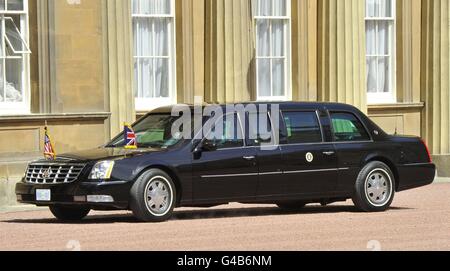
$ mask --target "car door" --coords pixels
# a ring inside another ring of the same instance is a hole
[[[259,172],[257,196],[261,197],[268,196],[285,195],[285,187],[279,183],[279,178],[282,174],[282,157],[279,142],[279,138],[275,133],[279,133],[279,129],[273,128],[275,126],[279,127],[279,125],[274,125],[271,117],[268,112],[260,112],[259,114],[249,113],[246,119],[246,131],[248,131],[246,137],[248,146],[252,146],[255,148],[257,159]],[[266,122],[265,128],[261,123]]]
[[[255,196],[257,186],[258,174],[258,170],[255,149],[246,147],[241,122],[237,114],[232,114],[225,117],[214,125],[213,130],[219,125],[223,125],[223,132],[220,138],[207,139],[205,138],[197,149],[197,153],[194,156],[192,164],[193,184],[193,196],[195,201],[204,202],[212,202],[244,199]]]
[[[356,114],[351,112],[335,111],[330,111],[330,117],[332,125],[333,139],[338,157],[338,165],[339,169],[338,184],[337,190],[340,192],[346,192],[353,191],[355,182],[361,169],[361,163],[370,152],[376,151],[376,147],[373,142],[364,124]]]
[[[286,191],[286,195],[325,195],[330,194],[335,190],[337,182],[337,157],[334,146],[331,142],[326,142],[325,133],[321,125],[320,119],[323,119],[317,111],[282,111],[285,128],[286,138],[286,142],[280,145],[283,158],[283,174],[282,178]]]

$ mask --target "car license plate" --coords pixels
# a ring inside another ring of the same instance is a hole
[[[39,201],[51,201],[51,190],[49,189],[37,189],[36,192],[36,200]]]

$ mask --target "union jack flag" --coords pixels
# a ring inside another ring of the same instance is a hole
[[[134,131],[131,126],[132,125],[125,124],[124,127],[125,146],[126,149],[136,149],[137,147],[137,140],[136,135]]]
[[[48,133],[48,128],[49,127],[45,126],[45,138],[44,151],[44,155],[45,159],[50,160],[54,160],[56,157],[56,153],[52,143],[50,137]]]

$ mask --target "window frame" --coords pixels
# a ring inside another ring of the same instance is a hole
[[[146,0],[132,0],[132,31],[135,32],[134,27],[134,21],[142,19],[162,19],[160,18],[170,19],[168,25],[168,56],[138,56],[134,50],[134,44],[133,47],[133,67],[138,59],[169,59],[168,81],[169,95],[167,98],[161,97],[145,98],[137,96],[135,92],[139,87],[141,75],[138,68],[138,74],[136,75],[136,70],[133,68],[133,90],[135,101],[135,107],[136,111],[150,111],[160,107],[176,104],[177,100],[177,82],[176,77],[177,75],[176,66],[176,11],[175,0],[166,0],[170,2],[170,14],[143,14],[135,13],[133,9],[133,1],[138,1],[138,7],[142,1]],[[133,45],[136,37],[132,33]],[[136,83],[135,77],[138,78]]]
[[[5,6],[3,10],[0,10],[0,29],[1,35],[0,39],[1,47],[0,58],[2,67],[2,71],[4,80],[3,85],[3,91],[2,95],[6,93],[6,86],[7,82],[6,77],[6,60],[11,59],[22,60],[22,69],[20,73],[22,88],[21,92],[22,96],[22,102],[14,102],[0,101],[0,115],[14,115],[31,114],[31,103],[30,96],[31,98],[30,71],[30,54],[29,33],[30,29],[29,24],[29,5],[28,0],[22,0],[23,6],[23,10],[8,10],[8,0],[5,0]],[[28,50],[17,52],[11,47],[11,49],[15,55],[8,56],[6,45],[11,42],[4,31],[6,28],[5,20],[12,19],[11,15],[16,15],[20,16],[20,25],[18,26],[14,23],[19,33],[24,47]],[[4,100],[7,97],[3,96]]]
[[[389,59],[389,63],[390,71],[389,75],[391,80],[389,92],[378,92],[380,90],[378,84],[378,64],[376,71],[377,92],[374,93],[369,92],[368,85],[368,79],[366,75],[366,85],[367,101],[369,105],[374,104],[391,104],[397,102],[397,63],[396,59],[397,55],[397,15],[396,0],[391,0],[392,17],[384,17],[380,16],[376,17],[369,17],[367,13],[367,0],[365,0],[365,15],[364,19],[365,23],[365,34],[367,37],[367,23],[371,21],[376,23],[381,22],[387,22],[392,29],[389,32],[389,44],[391,50],[390,54],[382,55],[377,53],[373,54],[368,54],[367,51],[368,48],[366,43],[365,59],[367,67],[368,63],[368,59],[372,57],[376,58],[378,63],[378,59],[384,57]],[[375,37],[376,51],[378,48],[378,24],[376,24],[376,33]],[[378,1],[380,0],[373,0]]]
[[[292,100],[292,13],[291,8],[292,4],[292,0],[286,0],[286,16],[261,16],[257,15],[258,1],[260,0],[252,0],[253,8],[253,22],[255,33],[255,71],[256,97],[257,101],[288,101]],[[283,59],[284,61],[284,72],[285,70],[284,78],[285,82],[284,87],[284,96],[264,96],[260,95],[258,66],[259,68],[258,59],[266,59],[270,60],[270,88],[271,94],[273,94],[272,65],[272,60]],[[279,20],[284,21],[284,56],[272,56],[272,23],[269,24],[269,48],[270,56],[258,56],[259,47],[258,36],[258,20],[269,20],[267,21]],[[273,3],[273,0],[270,2]]]

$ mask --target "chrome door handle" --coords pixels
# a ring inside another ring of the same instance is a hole
[[[254,160],[257,158],[254,156],[245,156],[242,158],[249,161]]]
[[[327,151],[322,153],[325,155],[330,156],[335,154],[335,152],[333,151]]]

